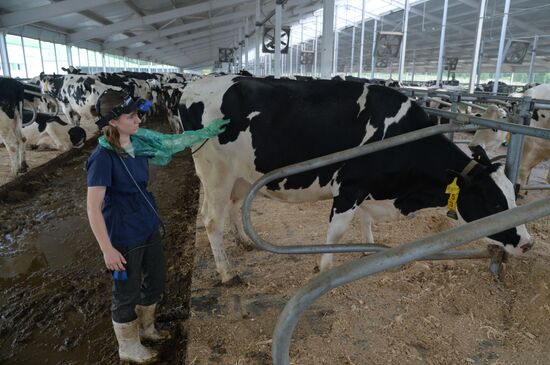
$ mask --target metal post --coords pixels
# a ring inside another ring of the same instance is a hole
[[[66,47],[67,58],[68,66],[72,66],[73,65],[72,54],[72,46],[68,45]]]
[[[495,77],[493,87],[493,93],[497,93],[498,89],[498,85],[501,73],[502,64],[504,55],[504,46],[506,35],[507,24],[510,5],[510,0],[506,0],[504,9],[504,13],[502,23],[500,38],[498,53]]]
[[[446,26],[447,18],[448,4],[448,0],[445,0],[444,3],[442,23],[440,41],[439,52],[436,83],[438,87],[441,87],[443,69],[443,65],[445,42]]]
[[[531,60],[529,65],[528,78],[528,84],[533,84],[534,78],[534,68],[536,57],[536,50],[539,37],[538,35],[534,37],[533,45],[532,47]]]
[[[334,33],[334,51],[333,57],[334,55],[333,62],[333,67],[332,74],[335,76],[338,70],[337,68],[338,66],[338,47],[339,33],[340,32],[336,31]]]
[[[303,38],[304,32],[304,26],[302,18],[300,19],[301,29],[300,48],[300,55],[303,50],[304,52],[304,42]],[[304,66],[300,61],[300,74],[303,75],[304,75]]]
[[[60,73],[59,68],[57,54],[56,43],[53,43],[54,49],[54,56],[56,68],[56,70],[59,74]]]
[[[315,30],[314,49],[314,58],[313,73],[316,78],[317,75],[317,69],[318,49],[318,18],[319,17],[315,16]]]
[[[281,74],[281,40],[282,18],[282,0],[276,0],[275,22],[274,39],[275,44],[274,63],[274,74],[275,78],[280,78]]]
[[[291,46],[289,46],[289,74],[292,75],[293,73],[293,47]]]
[[[45,72],[44,61],[42,49],[41,42],[41,40],[39,40],[39,47],[40,57],[42,69],[43,72]]]
[[[325,0],[323,3],[323,28],[322,33],[321,56],[321,78],[329,79],[331,76],[333,53],[334,31],[334,14],[335,0]]]
[[[245,20],[245,24],[244,41],[243,39],[244,44],[244,48],[245,56],[244,54],[245,59],[244,64],[244,69],[247,69],[248,67],[249,58],[248,57],[248,45],[249,47],[247,35],[248,33],[248,15]]]
[[[413,57],[412,68],[411,83],[415,82],[414,81],[415,73],[415,68],[416,54],[416,50],[417,49],[413,50]]]
[[[262,30],[262,26],[257,24],[260,20],[261,5],[260,0],[257,0],[256,7],[256,40],[255,51],[254,72],[255,76],[259,73],[260,69],[260,46],[263,33]]]
[[[403,36],[400,55],[399,64],[398,81],[402,81],[403,74],[404,72],[405,60],[406,50],[406,46],[408,27],[408,22],[410,7],[409,0],[405,0],[405,15],[403,29]]]
[[[105,54],[106,53],[102,52],[102,64],[103,72],[107,72],[106,69]],[[149,67],[149,71],[150,73],[150,69]]]
[[[338,70],[338,50],[339,32],[337,28],[338,14],[338,8],[339,7],[335,6],[335,14],[334,35],[334,42],[332,70],[332,75],[336,75],[336,74]]]
[[[510,142],[508,148],[508,152],[506,157],[505,172],[509,180],[515,185],[517,181],[522,151],[523,150],[524,134],[519,134],[511,133],[510,138]],[[530,125],[530,109],[531,97],[524,97],[523,101],[519,102],[519,107],[516,103],[513,107],[513,111],[511,119],[513,123],[526,125]]]
[[[476,40],[473,57],[472,64],[472,69],[470,74],[469,89],[469,93],[473,93],[475,88],[474,85],[476,79],[477,73],[477,66],[479,59],[479,53],[480,49],[483,26],[484,17],[486,4],[486,0],[481,0],[478,25],[477,30]]]
[[[28,68],[26,55],[24,41],[22,36],[20,36],[22,48],[23,54],[24,59],[25,69],[26,78],[28,78]]]
[[[2,65],[2,69],[3,75],[7,77],[11,77],[11,72],[9,64],[9,60],[7,51],[7,47],[5,37],[5,33],[1,31],[0,36],[0,54]]]
[[[365,22],[365,12],[366,0],[363,0],[362,5],[361,26],[361,31],[360,48],[359,59],[358,74],[357,72],[358,77],[362,77],[363,66],[364,44]],[[376,28],[374,32],[376,35]],[[374,20],[374,21],[376,25],[376,20]]]
[[[350,66],[350,70],[349,72],[351,76],[353,73],[354,58],[355,40],[355,27],[353,24],[352,28],[352,32],[351,51],[351,55]]]
[[[371,58],[371,77],[370,75],[371,80],[374,79],[375,70],[376,64],[376,55],[375,51],[376,47],[376,43],[377,25],[377,21],[376,19],[374,20],[373,33],[372,51]]]
[[[485,42],[482,39],[480,49],[480,55],[477,66],[476,84],[478,84],[478,86],[481,82],[480,78],[481,80],[482,62],[483,64]]]

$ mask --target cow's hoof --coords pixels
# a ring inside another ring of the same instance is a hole
[[[225,281],[221,281],[216,284],[215,286],[233,287],[238,286],[244,284],[244,282],[238,274],[236,274],[231,278]]]
[[[244,239],[239,237],[236,237],[235,240],[237,246],[245,250],[246,251],[251,251],[255,249],[256,248],[248,239]]]

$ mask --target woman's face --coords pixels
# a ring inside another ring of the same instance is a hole
[[[141,120],[136,111],[128,114],[123,114],[117,119],[111,120],[110,124],[114,126],[118,129],[119,133],[123,134],[132,135],[136,133],[139,127]]]

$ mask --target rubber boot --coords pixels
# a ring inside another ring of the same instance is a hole
[[[140,326],[140,337],[142,340],[161,341],[166,340],[171,338],[169,331],[163,330],[157,330],[155,326],[155,316],[156,304],[151,304],[153,305],[145,306],[137,305],[135,310],[137,315]]]
[[[113,321],[113,325],[115,333],[119,346],[119,356],[121,361],[127,361],[142,364],[147,364],[153,362],[159,354],[157,352],[142,345],[139,336],[139,323],[137,319],[127,323],[118,323]]]

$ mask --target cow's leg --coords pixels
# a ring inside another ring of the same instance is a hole
[[[24,141],[21,131],[21,118],[18,110],[15,110],[13,119],[8,116],[4,111],[0,110],[0,138],[3,142],[7,150],[10,159],[11,173],[15,175],[26,171],[28,167],[25,160]]]
[[[235,183],[231,192],[229,212],[229,220],[231,232],[237,245],[249,251],[255,248],[254,246],[244,231],[241,213],[241,208],[243,200],[250,188],[250,184],[242,179],[238,179]]]
[[[337,244],[344,234],[353,218],[357,207],[354,199],[353,201],[344,197],[341,193],[340,195],[334,198],[331,212],[330,221],[327,233],[327,244]],[[332,261],[333,254],[323,254],[320,261],[319,268],[321,272],[331,269]]]
[[[359,209],[359,215],[363,240],[364,243],[370,244],[374,243],[373,231],[372,230],[373,218],[369,213],[368,206],[368,202],[364,202]]]
[[[528,137],[525,139],[524,146],[518,176],[518,183],[522,186],[528,185],[528,181],[532,170],[536,165],[545,159],[540,153],[537,148],[538,141],[535,141]]]
[[[202,205],[206,212],[203,218],[218,273],[220,274],[222,283],[229,283],[234,277],[231,273],[230,265],[223,244],[223,236],[225,219],[228,213],[230,195],[233,184],[227,184],[227,180],[223,179],[215,179],[218,185],[210,187],[204,184],[204,197],[206,202]]]

